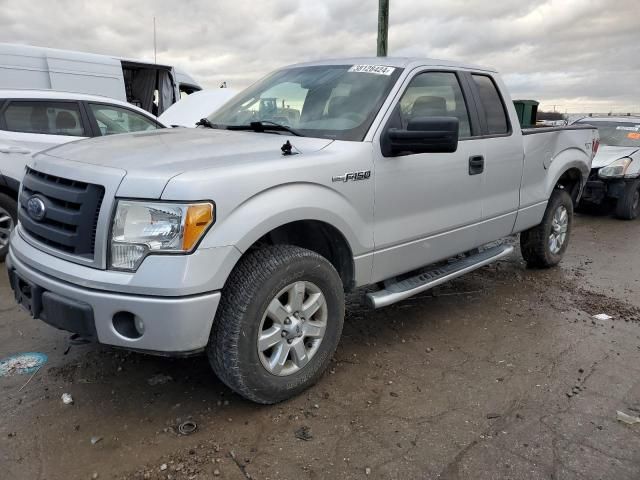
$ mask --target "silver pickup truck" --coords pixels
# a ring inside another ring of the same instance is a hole
[[[520,130],[515,110],[500,77],[490,69],[442,61],[398,58],[359,58],[300,64],[278,70],[245,90],[194,129],[175,129],[119,135],[74,142],[37,154],[26,170],[19,198],[19,223],[12,235],[7,265],[16,300],[42,321],[91,341],[160,355],[183,355],[206,351],[213,370],[233,390],[253,401],[272,404],[298,394],[321,377],[340,339],[345,307],[344,292],[369,285],[367,298],[373,308],[384,307],[511,254],[513,247],[495,241],[520,231],[521,251],[529,266],[548,267],[557,264],[565,253],[571,231],[573,209],[587,180],[598,138],[593,126]]]

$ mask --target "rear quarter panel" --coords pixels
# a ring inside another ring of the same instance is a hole
[[[582,188],[586,181],[591,167],[592,157],[592,144],[597,135],[597,129],[588,129],[562,128],[558,129],[543,129],[539,131],[532,129],[524,130],[523,140],[524,150],[524,166],[521,190],[520,205],[520,210],[528,210],[534,214],[520,215],[516,224],[516,231],[524,230],[538,224],[542,219],[547,202],[560,177],[567,171],[574,168],[580,171],[582,179]]]

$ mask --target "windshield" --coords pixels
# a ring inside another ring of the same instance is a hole
[[[254,122],[269,122],[287,126],[304,136],[362,141],[380,107],[401,71],[399,68],[370,65],[325,65],[290,68],[274,72],[239,94],[233,101],[207,118],[216,127],[244,126]]]
[[[595,126],[598,130],[600,138],[600,144],[612,146],[631,147],[640,147],[640,121],[634,122],[591,121],[586,118],[576,123],[589,124]]]

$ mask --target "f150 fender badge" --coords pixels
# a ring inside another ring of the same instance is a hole
[[[367,171],[349,172],[342,175],[335,176],[331,177],[333,182],[344,182],[353,181],[366,180],[370,178],[371,174],[371,170],[365,170]]]

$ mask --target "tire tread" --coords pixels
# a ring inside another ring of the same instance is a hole
[[[551,222],[553,214],[560,203],[564,204],[567,208],[570,218],[573,214],[573,202],[569,194],[565,190],[555,189],[552,194],[544,214],[542,222],[538,225],[521,233],[520,238],[521,252],[524,259],[529,267],[538,268],[548,268],[557,264],[560,260],[552,257],[548,249],[547,233],[546,231],[547,225]],[[571,228],[569,228],[565,245],[560,254],[562,257],[570,238]]]
[[[252,390],[241,368],[238,343],[247,309],[260,289],[274,272],[289,265],[293,261],[312,258],[333,270],[339,282],[339,276],[331,264],[323,257],[313,251],[290,245],[276,245],[257,249],[245,255],[231,273],[222,291],[222,297],[213,324],[207,352],[212,368],[220,380],[233,390],[248,399],[258,403],[267,404],[275,403],[281,399],[264,398]],[[321,370],[307,386],[315,382],[322,372]],[[289,394],[282,399],[288,398]]]

